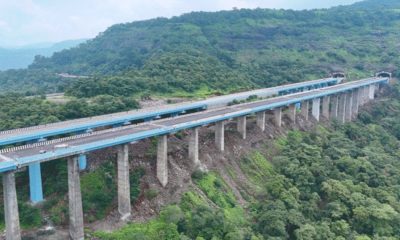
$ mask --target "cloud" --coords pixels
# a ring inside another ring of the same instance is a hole
[[[357,0],[301,0],[297,1],[291,0],[204,0],[200,1],[180,0],[104,0],[100,1],[96,0],[19,0],[15,1],[5,0],[0,0],[0,46],[4,46],[29,44],[39,42],[51,42],[60,41],[68,39],[89,38],[93,37],[113,24],[153,18],[161,16],[168,17],[179,15],[183,13],[194,11],[207,11],[228,10],[234,7],[241,8],[254,8],[258,7],[267,8],[291,8],[298,9],[324,7],[355,2]]]

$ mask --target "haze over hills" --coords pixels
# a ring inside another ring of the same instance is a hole
[[[11,69],[16,69],[27,68],[33,61],[35,56],[38,55],[49,57],[55,52],[74,47],[86,41],[86,39],[81,39],[77,40],[70,40],[64,41],[57,43],[48,43],[25,46],[17,48],[0,48],[0,71]]]
[[[91,97],[102,94],[113,95],[135,95],[147,92],[154,94],[185,95],[202,95],[216,92],[227,92],[251,88],[264,87],[326,76],[332,71],[342,70],[349,73],[350,78],[369,76],[376,71],[383,70],[397,71],[399,48],[397,41],[400,34],[397,27],[400,22],[397,1],[389,0],[369,0],[352,5],[328,9],[304,11],[259,9],[251,10],[245,9],[212,13],[200,12],[191,13],[169,19],[161,18],[124,24],[114,25],[93,39],[75,48],[55,53],[52,57],[38,57],[27,70],[0,73],[0,92],[11,91],[34,93],[67,91],[68,94],[80,97]],[[93,76],[88,79],[74,80],[57,77],[55,73],[64,73]]]

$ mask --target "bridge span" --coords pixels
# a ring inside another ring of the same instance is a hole
[[[172,134],[185,129],[191,129],[189,144],[189,159],[194,166],[199,166],[198,132],[200,127],[210,124],[215,124],[215,144],[220,151],[224,151],[224,124],[231,119],[237,119],[237,129],[244,140],[246,136],[246,127],[247,117],[255,115],[257,124],[261,131],[265,131],[265,111],[272,111],[274,116],[274,123],[276,127],[280,127],[282,122],[282,109],[288,109],[287,114],[291,120],[295,122],[298,112],[307,120],[310,116],[319,121],[321,115],[328,119],[335,119],[342,123],[353,120],[358,115],[359,107],[375,97],[375,92],[381,85],[389,83],[389,78],[381,77],[376,77],[308,91],[227,107],[211,109],[200,112],[167,119],[162,119],[150,122],[110,129],[16,147],[0,150],[0,170],[3,174],[3,184],[7,239],[19,239],[20,234],[14,172],[19,169],[46,161],[68,158],[68,168],[70,223],[70,234],[72,239],[83,239],[83,218],[80,188],[78,158],[89,152],[118,145],[117,165],[118,169],[118,211],[124,219],[130,216],[131,212],[129,182],[128,144],[151,137],[158,137],[157,158],[157,176],[162,186],[166,186],[168,182],[168,165],[167,158],[168,134]],[[300,110],[295,106],[301,104]]]
[[[262,98],[279,95],[283,95],[335,85],[342,82],[343,78],[339,77],[327,78],[267,88],[214,97],[201,101],[167,105],[167,106],[143,109],[104,115],[94,117],[84,118],[24,128],[9,130],[0,132],[0,148],[12,144],[19,144],[39,142],[43,142],[50,138],[59,138],[68,135],[73,135],[92,132],[101,129],[113,127],[117,127],[151,121],[158,119],[166,118],[183,115],[195,112],[198,112],[227,105],[234,100],[240,101],[245,100],[250,96],[256,96]],[[30,198],[33,204],[43,201],[43,195],[41,177],[41,167],[39,163],[35,163],[29,166],[30,192]],[[85,155],[80,155],[79,160],[79,167],[83,170],[86,166],[86,159]]]
[[[8,145],[12,144],[38,140],[46,140],[46,138],[64,134],[80,133],[96,129],[96,128],[129,124],[135,121],[149,121],[161,118],[181,115],[188,112],[201,111],[207,109],[225,106],[234,100],[245,100],[250,96],[254,95],[261,98],[270,97],[276,95],[283,95],[335,85],[342,82],[343,78],[333,78],[328,78],[303,82],[268,88],[260,89],[244,92],[215,97],[200,101],[168,105],[168,106],[149,108],[92,117],[47,124],[24,128],[9,130],[0,132],[0,146]]]

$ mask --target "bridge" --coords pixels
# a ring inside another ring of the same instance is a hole
[[[376,89],[379,89],[382,84],[386,84],[391,80],[387,77],[376,77],[287,95],[270,98],[258,101],[219,108],[217,107],[198,112],[170,118],[157,120],[80,134],[68,137],[3,149],[0,153],[0,170],[3,174],[3,185],[7,239],[20,239],[19,222],[14,172],[25,167],[63,158],[68,158],[68,190],[70,214],[70,234],[72,239],[83,239],[83,218],[79,176],[79,159],[86,154],[96,150],[114,146],[118,147],[117,167],[118,171],[118,209],[122,219],[129,217],[131,213],[129,183],[128,144],[151,137],[158,137],[157,158],[157,177],[163,187],[168,184],[168,166],[167,157],[168,135],[187,129],[191,131],[189,143],[189,159],[195,167],[200,164],[199,160],[198,145],[199,140],[198,136],[199,128],[206,125],[215,124],[215,144],[220,151],[224,151],[224,124],[231,119],[237,119],[237,129],[244,140],[246,136],[246,123],[248,117],[255,115],[258,128],[265,131],[265,113],[270,110],[274,116],[274,124],[279,128],[282,123],[282,111],[285,110],[291,120],[295,122],[298,111],[306,120],[311,116],[319,122],[321,115],[327,119],[336,119],[342,123],[353,120],[357,116],[360,106],[374,98]],[[300,103],[300,110],[296,109]]]
[[[334,77],[274,87],[255,90],[210,98],[202,101],[176,104],[166,106],[161,109],[156,108],[137,110],[86,118],[36,126],[11,130],[0,132],[0,147],[12,144],[19,144],[39,142],[43,142],[50,138],[62,137],[66,135],[88,133],[101,129],[115,127],[145,122],[197,112],[218,107],[225,106],[235,100],[240,101],[245,100],[250,96],[256,96],[262,98],[278,95],[283,95],[335,85],[342,82],[343,78],[339,77]],[[41,176],[41,167],[39,163],[29,164],[30,192],[30,198],[32,203],[37,203],[43,201],[43,196]],[[85,169],[86,165],[86,155],[83,154],[79,156],[79,163],[80,169]],[[3,171],[8,170],[3,167]]]
[[[0,146],[8,145],[18,143],[32,141],[42,141],[49,137],[52,137],[64,134],[79,133],[90,131],[102,127],[115,126],[153,120],[159,118],[176,116],[192,112],[223,106],[235,100],[245,100],[250,96],[256,96],[262,98],[278,95],[283,95],[335,85],[342,82],[343,78],[333,78],[329,78],[316,80],[292,84],[270,88],[261,89],[233,94],[210,98],[206,100],[188,103],[179,104],[175,104],[163,107],[163,109],[154,108],[141,110],[137,110],[93,117],[60,122],[55,123],[4,131],[0,132]]]

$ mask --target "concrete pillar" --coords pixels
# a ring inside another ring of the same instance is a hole
[[[193,129],[192,129],[191,133],[189,137],[189,158],[191,161],[194,167],[195,168],[197,168],[199,165],[200,167],[199,154],[199,142],[198,138],[199,132],[199,128],[197,127]]]
[[[221,122],[217,122],[215,126],[215,141],[217,149],[221,151],[222,152],[224,152],[224,136],[225,124],[222,120]]]
[[[297,112],[296,105],[294,104],[290,105],[289,105],[288,109],[288,113],[289,119],[293,122],[297,121],[296,120],[296,110]]]
[[[40,163],[34,163],[30,165],[29,166],[29,177],[30,195],[30,199],[33,204],[43,201],[42,179],[41,174],[41,167]]]
[[[322,116],[327,119],[329,119],[330,111],[329,106],[330,108],[330,96],[326,96],[322,98]]]
[[[365,87],[360,87],[359,90],[359,97],[360,97],[359,101],[359,105],[361,106],[365,104]]]
[[[369,99],[372,100],[374,99],[375,91],[375,86],[376,85],[373,84],[369,85]]]
[[[81,170],[85,170],[87,166],[87,158],[85,154],[81,154],[80,156],[79,154],[78,161],[79,169]]]
[[[117,185],[118,191],[118,209],[121,219],[122,220],[126,220],[131,214],[131,209],[130,188],[129,165],[129,158],[128,160],[129,152],[129,148],[127,144],[123,144],[125,145],[118,146],[117,151],[117,181],[118,187]]]
[[[301,104],[301,114],[307,121],[309,117],[309,101],[307,100],[308,101],[303,101]]]
[[[364,105],[365,103],[365,87],[360,87],[360,106]]]
[[[76,156],[68,159],[68,186],[69,208],[69,221],[70,219],[69,228],[69,232],[71,240],[84,240],[84,228],[83,217],[82,202],[80,185],[80,181],[78,161],[78,157]]]
[[[262,131],[264,132],[265,130],[265,112],[258,112],[256,115],[256,119],[257,125],[261,130]]]
[[[364,104],[368,103],[369,101],[369,93],[370,91],[369,86],[365,86],[364,89],[365,92],[363,93],[365,94],[364,97]]]
[[[167,143],[167,135],[162,135],[164,136],[159,136],[158,140],[157,155],[157,177],[163,187],[167,186],[168,180],[168,162]]]
[[[242,138],[242,139],[246,139],[246,127],[247,125],[246,116],[242,116],[237,118],[237,131],[241,134]]]
[[[17,200],[17,196],[15,182],[15,176],[14,172],[5,172],[2,177],[3,185],[4,208],[4,212],[6,229],[6,240],[20,240],[21,238],[19,219],[18,205]]]
[[[347,94],[345,93],[343,93],[339,95],[338,113],[338,117],[337,118],[340,123],[345,123],[346,102]]]
[[[277,127],[281,127],[282,125],[282,108],[277,108],[273,110],[274,119],[274,123]]]
[[[345,114],[345,121],[348,122],[352,121],[352,114],[353,106],[352,108],[353,102],[353,92],[351,91],[347,93],[346,101]]]
[[[333,95],[331,96],[330,97],[331,106],[330,113],[330,118],[333,119],[337,119],[338,117],[338,113],[339,99],[338,95]]]
[[[353,93],[353,97],[352,112],[352,117],[353,119],[357,118],[359,110],[359,98],[360,100],[359,94],[360,96],[359,91],[360,93],[359,89],[354,89]]]
[[[319,98],[315,98],[314,100],[313,98],[312,105],[312,115],[318,122],[320,119],[320,105],[321,99]]]

